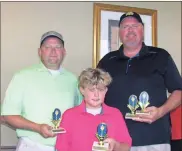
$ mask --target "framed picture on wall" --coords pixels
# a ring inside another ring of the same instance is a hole
[[[111,51],[114,51],[118,49],[121,45],[118,32],[119,32],[119,22],[121,15],[127,12],[136,12],[141,15],[142,20],[144,23],[144,41],[146,45],[153,46],[157,46],[157,10],[141,8],[132,7],[115,5],[106,4],[94,3],[94,34],[93,38],[94,42],[93,59],[93,67],[96,67],[100,59],[106,54]]]

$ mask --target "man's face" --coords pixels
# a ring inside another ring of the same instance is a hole
[[[46,39],[43,43],[41,47],[40,47],[38,52],[41,59],[41,60],[45,66],[49,69],[55,70],[59,69],[61,64],[63,60],[65,55],[65,51],[64,47],[62,43],[58,38],[54,37],[49,37],[51,38]]]
[[[137,46],[141,45],[141,44],[143,41],[144,36],[144,32],[143,25],[136,20],[136,19],[132,17],[128,17],[126,18],[121,22],[119,32],[120,39],[123,44],[128,47],[133,48],[137,47]]]
[[[90,86],[92,85],[88,86],[87,86],[84,88],[81,87],[80,90],[84,97],[85,103],[87,108],[97,108],[101,107],[101,105],[104,101],[105,95],[107,91],[107,87],[106,87],[102,85],[98,85]]]

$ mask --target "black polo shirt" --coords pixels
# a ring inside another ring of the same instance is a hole
[[[123,116],[130,111],[127,106],[129,96],[133,94],[139,97],[140,93],[144,91],[148,92],[150,105],[148,106],[154,106],[159,107],[165,103],[167,99],[167,91],[171,93],[175,90],[182,90],[182,79],[176,66],[170,55],[166,50],[159,48],[147,46],[143,42],[143,45],[140,51],[138,56],[131,58],[126,57],[123,52],[123,46],[120,47],[119,50],[111,52],[104,56],[100,61],[97,67],[103,69],[111,74],[113,80],[106,94],[105,103],[110,106],[118,108],[123,114]],[[166,143],[170,143],[170,134],[171,136],[170,127],[170,118],[168,114],[156,121],[151,124],[133,121],[129,119],[125,120],[131,136],[133,141],[133,146],[140,146]]]

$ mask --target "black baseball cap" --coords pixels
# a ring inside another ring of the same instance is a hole
[[[143,25],[144,25],[142,20],[139,14],[135,12],[128,12],[124,14],[120,17],[119,25],[119,27],[121,23],[125,18],[130,17],[135,17],[133,18],[137,19],[137,21]]]

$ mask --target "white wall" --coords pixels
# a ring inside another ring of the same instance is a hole
[[[39,46],[40,37],[45,31],[54,30],[61,32],[63,35],[65,40],[67,52],[67,56],[64,63],[65,67],[73,72],[77,75],[84,69],[92,66],[93,35],[93,2],[2,2],[1,5],[1,100],[3,100],[5,91],[15,71],[27,66],[38,62],[37,49]],[[158,10],[158,46],[166,49],[173,57],[180,71],[181,67],[181,2],[115,2],[110,3],[115,4],[135,7],[155,9]],[[14,130],[1,126],[1,145],[5,146],[8,145],[15,145],[17,141]]]

